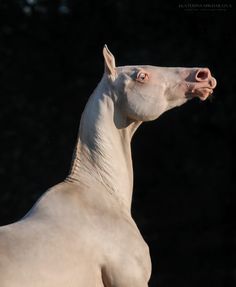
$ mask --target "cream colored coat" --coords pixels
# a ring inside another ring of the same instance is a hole
[[[0,287],[138,287],[147,287],[151,272],[151,264],[148,246],[144,241],[130,213],[133,187],[133,175],[130,142],[134,132],[143,121],[154,120],[167,110],[184,103],[192,97],[197,96],[204,100],[212,91],[216,84],[208,69],[188,68],[164,68],[149,66],[132,66],[116,67],[114,58],[105,45],[103,52],[105,61],[105,74],[90,98],[81,119],[78,141],[75,151],[71,172],[64,181],[48,190],[38,201],[29,213],[21,221],[0,228]]]

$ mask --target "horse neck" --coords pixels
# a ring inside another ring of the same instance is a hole
[[[98,192],[96,189],[102,184],[104,186],[103,191],[108,192],[123,206],[130,211],[132,198],[133,184],[133,172],[131,152],[131,139],[134,132],[140,123],[131,121],[125,117],[115,103],[114,99],[116,95],[110,86],[108,81],[105,76],[91,96],[86,106],[81,119],[78,139],[73,158],[71,171],[67,179],[74,182],[85,183],[92,186],[91,191]]]

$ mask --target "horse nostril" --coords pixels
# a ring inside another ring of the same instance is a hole
[[[204,81],[210,78],[210,73],[209,69],[205,68],[201,69],[200,69],[196,71],[195,79],[198,81]]]

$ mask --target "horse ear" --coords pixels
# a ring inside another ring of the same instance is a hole
[[[103,52],[103,54],[105,62],[104,65],[105,63],[105,73],[112,77],[114,79],[116,76],[116,72],[115,59],[113,55],[109,50],[107,46],[108,45],[104,45]]]

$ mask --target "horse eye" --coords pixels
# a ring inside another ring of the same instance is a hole
[[[148,79],[148,74],[144,72],[141,72],[141,71],[137,74],[137,78],[136,79],[141,82],[143,82]]]

